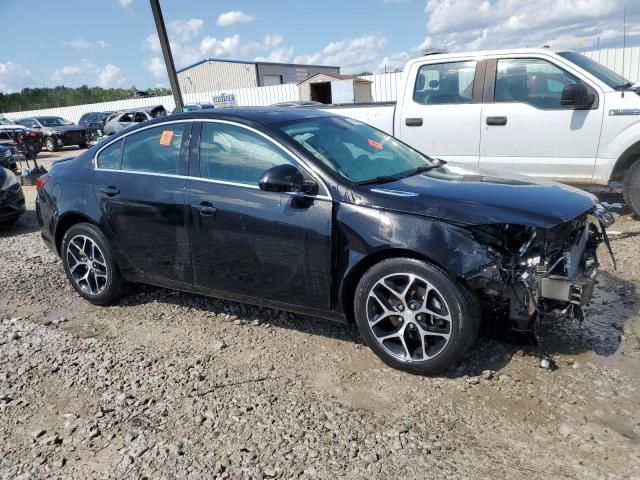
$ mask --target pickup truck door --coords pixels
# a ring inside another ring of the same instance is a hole
[[[397,136],[406,143],[428,155],[451,161],[469,163],[477,166],[479,159],[481,105],[484,76],[484,62],[471,59],[456,59],[447,62],[417,64],[413,65],[407,75],[408,79],[416,78],[415,82],[407,81],[405,85],[404,99],[398,104],[395,123]]]
[[[587,81],[580,79],[577,72],[570,72],[567,67],[558,65],[551,58],[507,56],[489,60],[486,70],[484,100],[482,111],[480,165],[500,171],[507,170],[572,183],[591,183],[596,158],[602,123],[604,103],[596,88]],[[596,100],[589,110],[578,110],[561,106],[562,89],[570,83],[583,83]]]

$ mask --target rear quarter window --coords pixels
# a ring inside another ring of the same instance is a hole
[[[107,169],[120,169],[122,153],[123,140],[122,139],[108,146],[99,153],[97,157],[97,164],[98,168]]]

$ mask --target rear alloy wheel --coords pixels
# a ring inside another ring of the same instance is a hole
[[[84,298],[92,303],[100,305],[109,303],[118,298],[122,295],[124,282],[112,256],[110,245],[100,230],[92,224],[81,223],[73,226],[67,231],[63,239],[61,250],[61,254],[65,271],[69,280],[76,291]]]
[[[360,333],[371,349],[389,366],[413,373],[426,375],[438,373],[454,364],[463,356],[477,336],[478,324],[478,315],[466,290],[440,268],[418,260],[406,258],[393,258],[379,263],[366,272],[358,285],[355,302],[355,315]]]
[[[57,147],[55,139],[52,137],[47,137],[45,140],[45,147],[49,152],[53,152],[57,151]]]
[[[623,195],[626,203],[635,215],[640,218],[640,157],[631,166],[627,171],[624,178]]]

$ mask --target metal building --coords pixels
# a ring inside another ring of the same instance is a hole
[[[245,88],[292,83],[298,83],[319,73],[339,75],[340,67],[331,66],[291,64],[266,62],[253,62],[207,58],[177,71],[178,79],[183,94],[197,93],[228,89]]]

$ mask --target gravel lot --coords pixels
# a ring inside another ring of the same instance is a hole
[[[34,210],[35,188],[26,187],[29,211],[16,225],[0,232],[0,479],[55,478],[474,478],[583,479],[640,478],[640,287],[639,222],[624,214],[613,227],[612,243],[619,264],[616,272],[602,251],[603,272],[583,326],[565,323],[544,334],[545,348],[554,356],[558,369],[552,372],[539,368],[539,350],[501,340],[487,330],[473,350],[457,368],[438,378],[416,377],[387,368],[360,342],[355,327],[336,325],[321,320],[150,287],[137,287],[115,306],[97,308],[82,300],[69,286],[58,259],[40,241]]]

